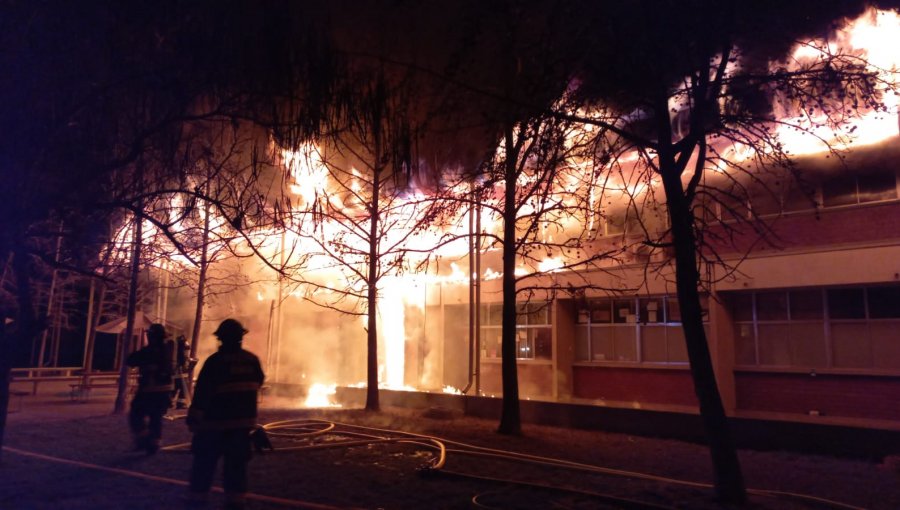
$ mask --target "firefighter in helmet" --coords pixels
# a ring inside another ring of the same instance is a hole
[[[219,349],[206,360],[198,376],[187,418],[187,425],[193,433],[192,447],[193,459],[190,484],[190,499],[195,503],[205,502],[213,480],[219,457],[224,457],[224,485],[227,508],[243,508],[247,490],[247,466],[251,456],[251,433],[256,427],[258,391],[265,379],[258,357],[242,348],[242,340],[247,331],[236,319],[225,319],[213,333],[221,343]]]
[[[162,429],[162,419],[171,402],[171,394],[174,388],[173,380],[174,362],[174,344],[170,341],[166,341],[166,331],[162,324],[154,323],[149,326],[146,332],[148,345],[130,354],[126,361],[128,366],[137,367],[139,371],[138,386],[129,411],[129,424],[135,439],[135,448],[153,455],[159,448]]]

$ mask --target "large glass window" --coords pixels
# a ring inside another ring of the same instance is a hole
[[[897,174],[889,167],[858,171],[837,173],[820,182],[799,182],[792,177],[785,176],[766,178],[746,184],[746,187],[734,186],[729,189],[722,189],[716,194],[720,218],[724,221],[743,219],[756,215],[775,215],[785,212],[811,210],[817,207],[833,207],[848,206],[883,201],[894,200],[898,198]]]
[[[552,347],[552,326],[550,308],[550,304],[545,302],[537,302],[517,305],[516,346],[516,359],[552,360]],[[502,313],[502,303],[483,304],[481,311],[481,339],[482,351],[481,356],[488,359],[501,357]]]
[[[877,171],[862,173],[844,173],[827,180],[822,185],[823,206],[828,207],[850,205],[896,199],[898,197],[895,173],[889,169],[881,169]]]
[[[578,308],[575,344],[577,361],[639,363],[687,363],[687,352],[681,324],[680,308],[675,297],[659,296],[588,300]],[[703,304],[705,311],[707,302],[704,295]]]
[[[738,366],[770,366],[777,367],[871,369],[900,369],[900,337],[896,333],[900,327],[900,284],[868,287],[851,287],[736,293],[729,297],[734,325],[735,349],[735,361]]]

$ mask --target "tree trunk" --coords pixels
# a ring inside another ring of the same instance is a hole
[[[140,268],[140,259],[142,248],[142,218],[139,214],[135,214],[134,221],[135,221],[133,241],[133,246],[130,283],[127,307],[127,323],[121,351],[120,364],[120,374],[118,384],[118,389],[113,414],[123,414],[126,406],[126,397],[128,389],[128,382],[129,368],[126,363],[127,358],[129,354],[133,336],[137,309],[137,291]],[[142,210],[142,202],[138,202],[137,211]]]
[[[55,312],[58,316],[58,311],[54,306],[54,299],[56,295],[56,291],[58,276],[58,269],[54,267],[52,273],[51,282],[48,295],[46,314],[46,326],[43,330],[40,345],[36,366],[41,367],[45,366],[44,360],[46,356],[47,342],[47,338],[50,327],[51,319],[53,319],[54,329],[56,328],[56,321],[54,317]],[[60,221],[59,232],[57,238],[54,262],[58,263],[62,244],[62,235],[63,223]],[[48,366],[56,366],[54,362]]]
[[[101,280],[98,283],[96,279],[92,278],[91,285],[91,302],[96,303],[92,310],[89,309],[86,334],[87,338],[86,342],[82,384],[85,385],[89,384],[90,374],[93,370],[93,358],[95,347],[95,342],[96,332],[102,313],[107,291],[106,283]],[[99,283],[99,295],[94,301],[95,287]]]
[[[740,504],[747,499],[740,465],[718,388],[703,323],[699,291],[700,277],[697,266],[697,257],[692,213],[685,197],[680,174],[671,153],[660,150],[659,156],[660,166],[671,224],[671,230],[675,251],[676,286],[692,377],[712,458],[717,497],[724,502]]]
[[[498,432],[503,434],[520,435],[521,425],[517,373],[516,344],[516,278],[515,273],[516,251],[516,162],[512,126],[510,122],[506,127],[505,136],[506,151],[505,172],[503,250],[502,289],[503,295],[501,345],[502,381],[502,413]]]
[[[198,278],[197,296],[195,306],[194,320],[190,342],[189,357],[191,361],[197,359],[200,332],[205,302],[205,291],[208,266],[209,264],[208,257],[210,226],[210,206],[208,201],[204,202],[204,213],[203,236],[201,248],[201,254]],[[193,390],[193,385],[195,365],[193,362],[189,362],[189,367],[187,377],[187,385],[192,395]]]
[[[378,367],[377,360],[378,356],[377,313],[378,253],[379,248],[378,237],[379,208],[378,204],[380,183],[380,168],[378,162],[376,162],[373,181],[373,188],[370,217],[368,276],[367,301],[367,385],[366,410],[376,411],[380,409],[378,386]],[[376,161],[379,155],[376,150]]]

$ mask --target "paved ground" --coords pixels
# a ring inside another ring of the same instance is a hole
[[[368,414],[359,410],[302,410],[296,401],[269,399],[261,410],[260,422],[303,421],[304,435],[319,427],[335,425],[337,433],[298,438],[290,435],[275,437],[277,452],[257,456],[251,464],[251,510],[286,508],[452,509],[463,508],[549,509],[658,508],[719,509],[708,485],[712,479],[708,452],[703,446],[677,441],[526,425],[523,437],[497,436],[494,422],[457,416],[393,409]],[[87,402],[71,402],[67,386],[47,386],[36,396],[25,396],[10,415],[0,471],[0,510],[69,509],[79,510],[183,508],[190,458],[184,450],[165,450],[153,456],[131,451],[125,417],[111,414],[114,396],[111,390],[96,391]],[[900,479],[894,464],[782,452],[741,451],[740,456],[748,487],[807,495],[802,499],[769,493],[752,493],[750,509],[759,510],[843,508],[900,509]],[[420,470],[437,457],[429,440],[399,443],[365,438],[397,438],[401,431],[442,438],[447,450],[446,464],[437,472]],[[178,417],[165,424],[164,444],[171,446],[189,441],[189,432]],[[577,462],[591,468],[546,464],[555,459]],[[541,464],[523,461],[519,453],[540,457]],[[213,508],[221,502],[221,494],[213,494]]]

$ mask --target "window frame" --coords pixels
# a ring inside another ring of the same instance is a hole
[[[900,324],[900,313],[895,317],[872,317],[871,294],[874,289],[892,288],[896,292],[900,286],[885,283],[861,286],[829,286],[805,288],[767,289],[733,293],[729,296],[734,344],[734,367],[738,370],[754,370],[777,371],[781,370],[810,372],[821,371],[868,374],[889,373],[900,373],[900,357],[894,366],[878,366],[880,361],[875,353],[878,340],[872,332],[886,324]],[[760,326],[777,325],[788,325],[788,335],[784,338],[789,342],[793,341],[789,330],[792,324],[821,324],[822,341],[821,348],[824,352],[824,362],[820,364],[804,364],[791,359],[786,364],[764,363],[761,351]],[[786,295],[788,316],[786,320],[768,320],[759,318],[758,295],[779,291]],[[793,318],[792,295],[800,292],[818,292],[821,302],[821,318]],[[862,317],[852,316],[844,317],[836,313],[834,307],[836,303],[830,299],[830,293],[849,293],[846,291],[860,291]],[[834,331],[839,328],[857,326],[865,334],[855,345],[860,346],[858,352],[844,350],[847,346],[838,343],[839,338]],[[738,358],[745,352],[738,344],[741,338],[739,331],[743,327],[749,327],[752,332],[753,361],[749,362]],[[739,315],[735,309],[738,296],[743,300],[749,294],[752,307],[751,320],[733,320]],[[868,360],[864,363],[848,363],[837,358],[849,354],[852,361]]]
[[[684,367],[689,366],[685,348],[685,359],[672,359],[676,355],[670,347],[672,339],[669,328],[676,328],[683,332],[679,306],[679,320],[672,320],[672,304],[677,305],[677,297],[667,295],[615,296],[590,299],[577,305],[575,325],[575,364],[634,365]],[[666,353],[666,360],[647,360],[644,352],[645,340],[649,334],[648,328],[661,328],[664,333],[663,339]],[[613,359],[595,358],[595,329],[611,329],[613,352]],[[629,329],[633,331],[634,345],[628,350],[634,353],[634,359],[618,359],[615,338],[615,329]],[[643,317],[646,302],[657,301],[661,303],[662,320],[651,322]],[[708,294],[700,296],[704,301],[704,327],[708,330],[709,325]],[[628,301],[630,314],[625,317],[618,317],[621,309],[617,305]],[[609,320],[598,320],[595,311],[607,308]],[[584,340],[584,349],[580,349],[582,336]],[[587,360],[579,351],[587,352]],[[607,306],[596,307],[599,303]]]
[[[552,301],[529,301],[516,303],[516,361],[548,363],[554,361],[555,351],[553,344],[553,324]],[[502,334],[502,302],[497,303],[483,303],[480,318],[480,335],[483,340],[493,331],[495,337]],[[540,330],[549,335],[549,356],[538,357],[537,335]],[[487,344],[482,340],[480,348],[482,360],[502,360],[502,355],[499,345],[495,356],[488,356]],[[532,317],[537,313],[546,318],[544,322],[531,324]],[[526,356],[519,356],[523,351],[531,354]],[[501,316],[495,321],[493,317],[494,313]],[[524,338],[520,335],[524,334]]]

